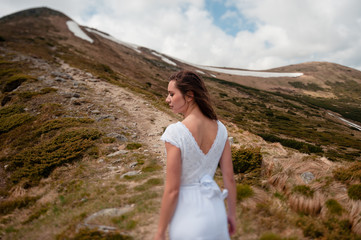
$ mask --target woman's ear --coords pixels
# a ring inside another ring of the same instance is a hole
[[[189,102],[194,99],[194,93],[191,91],[187,91],[186,96],[186,101]]]

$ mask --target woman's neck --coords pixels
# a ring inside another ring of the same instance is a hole
[[[190,104],[188,108],[184,114],[183,113],[184,119],[184,120],[187,119],[195,117],[196,118],[203,118],[205,117],[203,113],[201,111],[198,105],[194,103]]]

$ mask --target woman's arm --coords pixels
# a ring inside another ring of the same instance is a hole
[[[234,235],[236,228],[236,184],[234,178],[233,166],[232,161],[232,157],[230,145],[228,140],[227,139],[220,161],[220,165],[222,173],[225,188],[228,190],[227,204],[228,206],[228,212],[227,217],[228,215],[229,231],[230,235]]]
[[[161,240],[165,239],[165,234],[169,223],[174,213],[177,204],[180,185],[181,169],[181,153],[180,149],[171,144],[167,142],[165,144],[167,154],[166,178],[160,213],[160,216],[157,233],[154,239],[157,240]]]

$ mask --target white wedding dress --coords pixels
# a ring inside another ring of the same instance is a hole
[[[168,142],[175,146],[181,150],[182,166],[181,183],[179,196],[177,206],[169,227],[170,240],[229,240],[227,217],[224,202],[224,200],[227,195],[227,190],[221,191],[217,184],[213,179],[215,173],[227,139],[227,131],[224,125],[219,121],[217,121],[218,128],[216,137],[211,148],[207,154],[203,153],[189,130],[183,123],[179,122],[169,125],[161,138],[162,141]]]

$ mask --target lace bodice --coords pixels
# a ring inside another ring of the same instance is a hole
[[[206,155],[204,154],[198,145],[196,141],[189,130],[183,123],[179,122],[169,125],[164,133],[161,137],[161,140],[168,142],[175,146],[181,150],[182,168],[181,181],[181,185],[186,185],[198,183],[203,176],[207,174],[213,178],[225,145],[227,138],[227,131],[224,125],[219,121],[217,121],[218,128],[216,137],[211,148]]]

